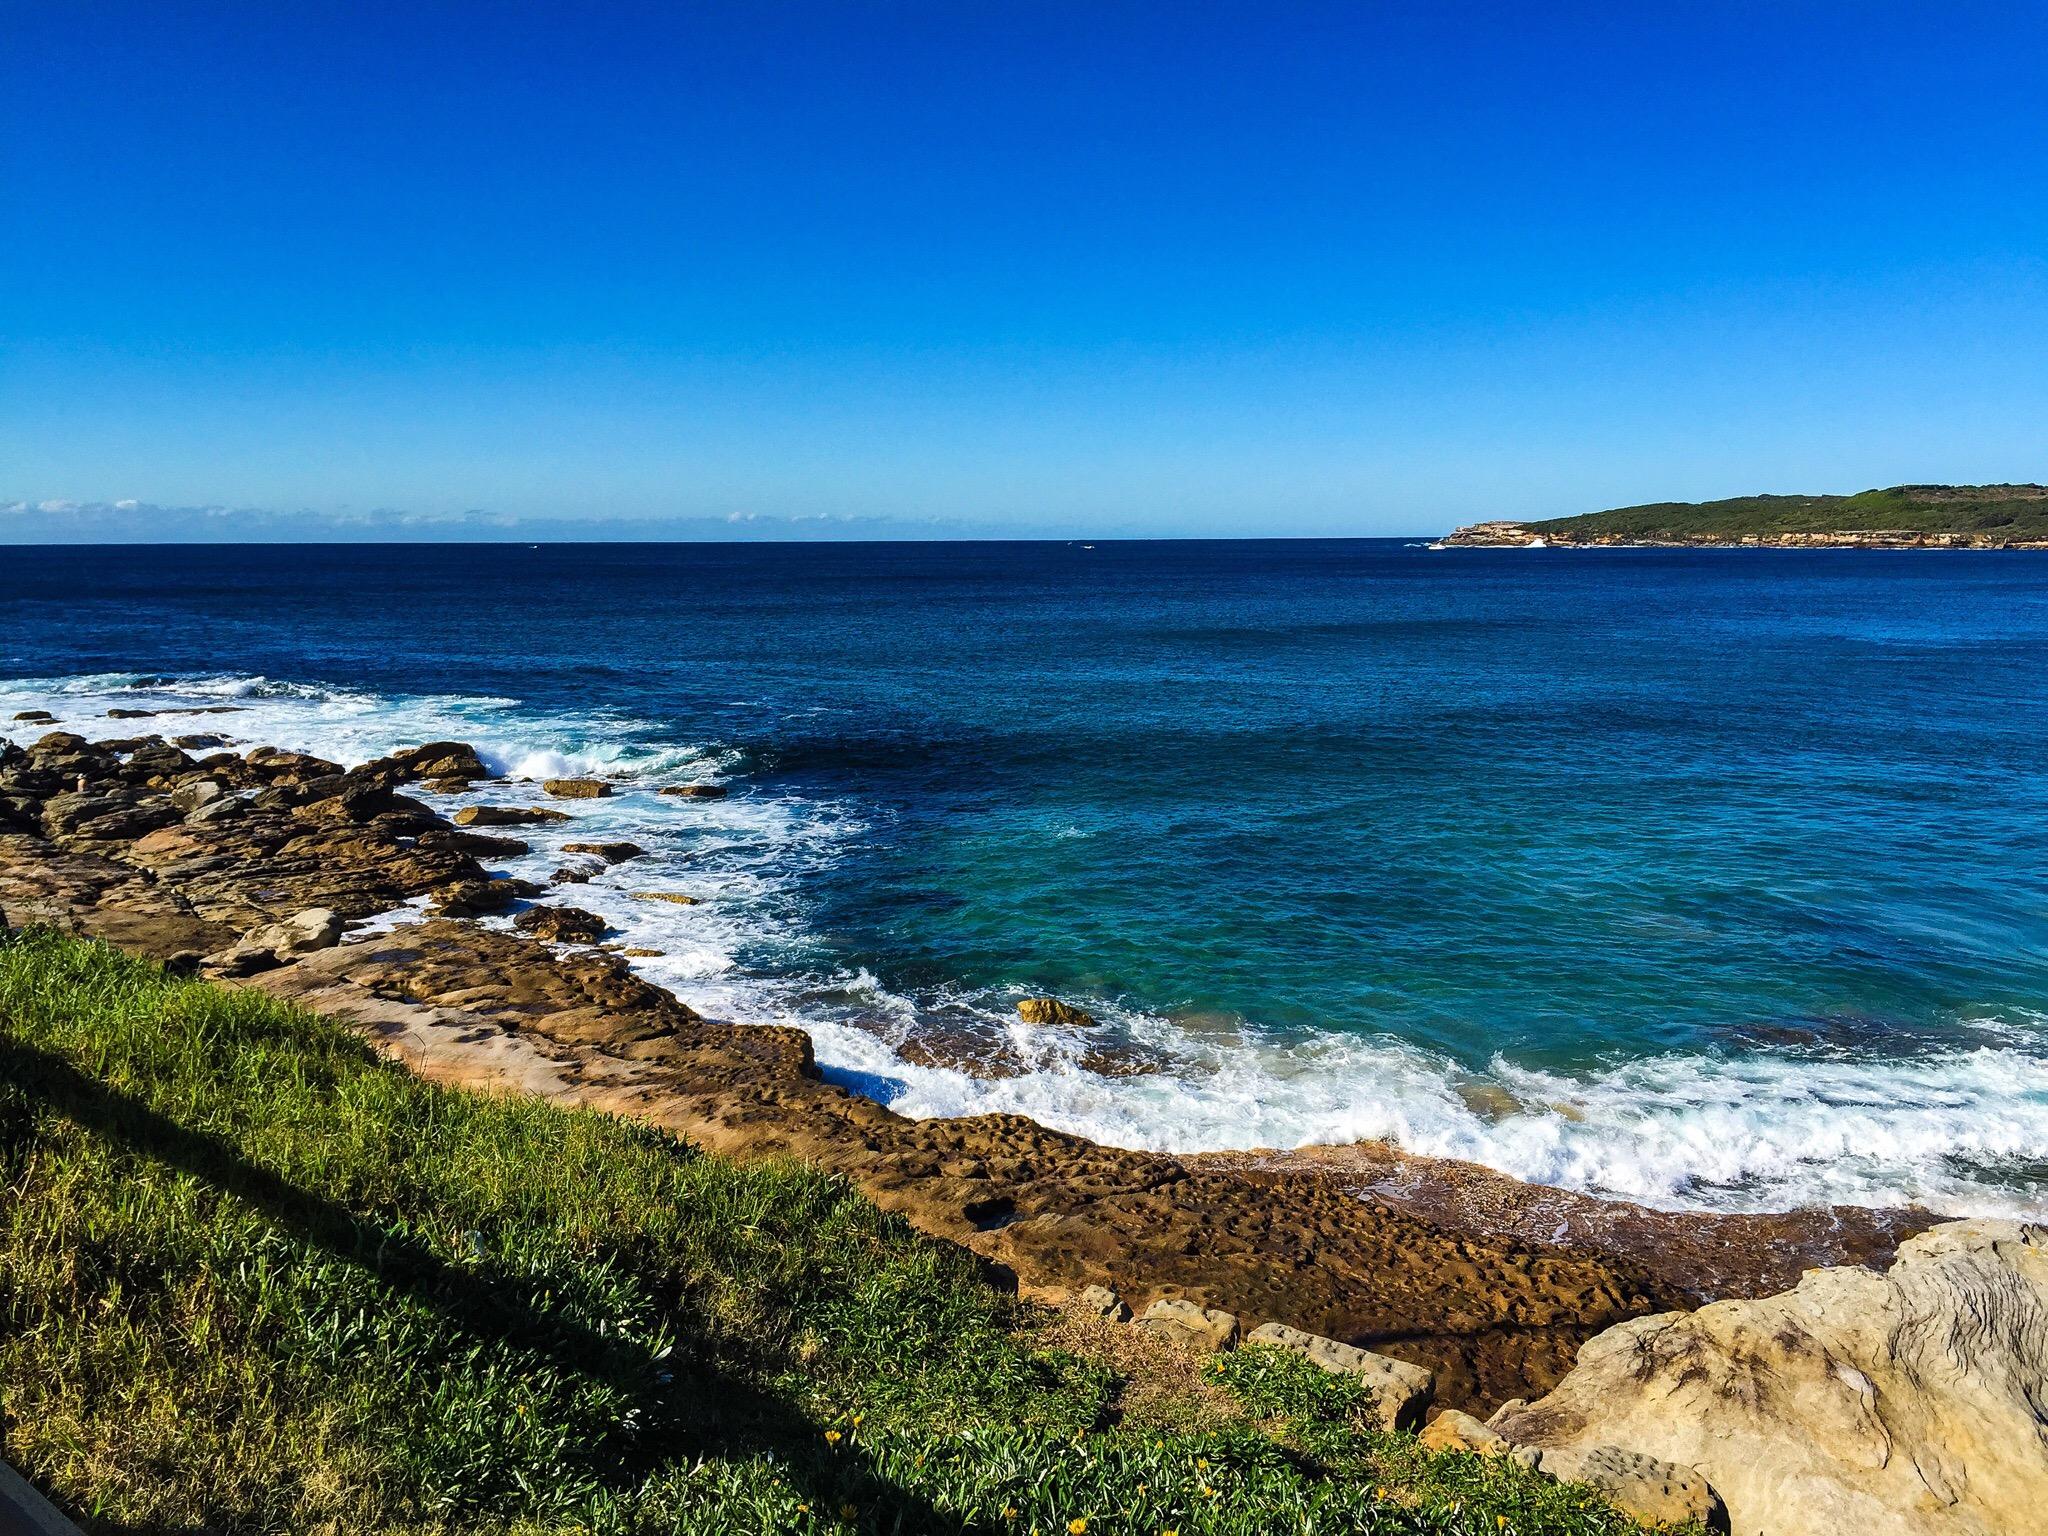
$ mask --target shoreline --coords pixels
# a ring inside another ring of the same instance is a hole
[[[1907,530],[1844,530],[1810,533],[1747,534],[1730,539],[1708,536],[1651,538],[1613,536],[1578,537],[1536,524],[1505,521],[1489,521],[1457,528],[1434,543],[1433,548],[1670,549],[1730,550],[1767,549],[1865,551],[1873,550],[1987,552],[2048,550],[2048,540],[2009,540],[1968,533],[1924,533]]]
[[[1809,1265],[1883,1262],[1900,1241],[1939,1219],[1927,1212],[1835,1207],[1750,1216],[1658,1211],[1518,1181],[1472,1164],[1412,1156],[1384,1144],[1177,1156],[1109,1147],[1007,1113],[915,1121],[822,1078],[803,1030],[706,1019],[575,928],[574,908],[534,902],[521,921],[566,943],[475,922],[545,893],[524,883],[491,878],[478,860],[518,827],[461,827],[401,789],[489,777],[468,747],[441,742],[351,768],[269,748],[194,756],[152,735],[95,743],[61,732],[0,754],[0,911],[16,924],[45,923],[265,990],[346,1022],[426,1077],[486,1090],[525,1092],[652,1121],[728,1155],[801,1158],[846,1175],[881,1205],[978,1254],[1027,1293],[1053,1299],[1106,1283],[1137,1306],[1170,1295],[1290,1324],[1432,1367],[1444,1402],[1481,1408],[1548,1390],[1590,1336],[1627,1318],[1780,1289]],[[424,898],[438,911],[391,923],[392,910]],[[573,818],[574,798],[545,806]]]

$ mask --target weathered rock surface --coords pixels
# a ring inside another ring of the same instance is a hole
[[[246,976],[276,967],[301,954],[332,947],[340,942],[345,926],[337,912],[318,908],[305,910],[282,922],[267,924],[250,931],[226,951],[209,959],[207,969],[223,977]]]
[[[1512,1450],[1536,1470],[1560,1481],[1581,1483],[1595,1488],[1605,1500],[1646,1525],[1661,1527],[1697,1523],[1712,1532],[1730,1532],[1728,1512],[1716,1490],[1696,1471],[1664,1460],[1608,1444],[1583,1448],[1555,1446],[1526,1456],[1524,1446]]]
[[[1130,1318],[1130,1311],[1113,1289],[1097,1284],[1092,1284],[1082,1289],[1075,1303],[1091,1315],[1100,1317],[1113,1322],[1127,1322]]]
[[[559,798],[598,798],[609,797],[612,793],[612,787],[604,781],[588,778],[557,778],[543,781],[542,788],[546,793]]]
[[[581,908],[548,905],[532,907],[514,919],[515,929],[546,941],[565,943],[595,944],[609,931],[604,919]]]
[[[725,785],[699,783],[664,787],[659,790],[660,794],[677,797],[707,799],[719,799],[727,797],[729,790]]]
[[[451,819],[457,827],[538,825],[563,822],[571,819],[566,813],[549,809],[494,806],[469,806],[456,810]]]
[[[1069,1027],[1093,1027],[1097,1022],[1094,1017],[1085,1011],[1050,996],[1026,997],[1017,1003],[1017,1012],[1023,1021],[1036,1025],[1055,1025]]]
[[[1492,1428],[1539,1453],[1538,1467],[1556,1476],[1580,1477],[1599,1446],[1618,1447],[1697,1471],[1727,1505],[1731,1529],[1743,1536],[1978,1536],[2048,1529],[2048,1227],[1984,1220],[1944,1224],[1902,1243],[1888,1273],[1847,1266],[1809,1271],[1793,1290],[1760,1299],[1721,1301],[1691,1313],[1640,1318],[1601,1333],[1582,1349],[1577,1365],[1547,1397],[1499,1413]]]
[[[1266,1322],[1247,1334],[1245,1344],[1280,1348],[1300,1355],[1327,1372],[1357,1377],[1372,1390],[1378,1422],[1383,1429],[1411,1429],[1419,1425],[1435,1394],[1434,1374],[1421,1367],[1275,1322]]]
[[[1220,1309],[1206,1308],[1184,1298],[1160,1298],[1151,1303],[1133,1325],[1195,1352],[1210,1353],[1230,1348],[1236,1342],[1240,1324],[1234,1314]]]

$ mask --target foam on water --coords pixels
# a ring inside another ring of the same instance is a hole
[[[1101,1001],[1087,1004],[1104,1021],[1097,1031],[1025,1030],[1014,1017],[1015,990],[939,988],[913,996],[890,990],[868,972],[839,970],[806,921],[805,882],[863,828],[860,810],[844,803],[741,792],[726,800],[679,800],[654,793],[664,783],[730,773],[741,758],[725,744],[662,741],[660,725],[605,711],[542,713],[505,698],[449,694],[396,696],[259,677],[104,674],[0,683],[0,721],[22,709],[49,709],[60,727],[94,736],[205,731],[357,762],[421,740],[461,738],[507,776],[454,803],[536,804],[538,778],[601,773],[618,786],[612,797],[572,804],[573,822],[520,830],[533,851],[500,869],[540,881],[566,865],[592,872],[552,896],[601,915],[628,944],[662,951],[633,965],[710,1016],[806,1027],[827,1074],[914,1117],[1009,1111],[1111,1144],[1179,1152],[1387,1140],[1415,1153],[1470,1160],[1527,1180],[1680,1208],[1759,1210],[1820,1203],[1921,1204],[1956,1213],[2040,1214],[2048,1145],[2048,1062],[2029,1048],[2041,1021],[1986,1015],[1963,1043],[1902,1056],[1789,1048],[1646,1056],[1567,1075],[1496,1056],[1482,1075],[1399,1038],[1331,1032],[1305,1038],[1242,1025],[1179,1021]],[[965,1022],[1006,1041],[1024,1071],[999,1078],[905,1060],[898,1047],[929,1029]],[[638,842],[649,856],[609,868],[564,852],[564,843],[610,839]],[[1092,1071],[1088,1053],[1107,1046],[1150,1070]],[[152,721],[108,720],[110,706],[167,711]],[[660,892],[696,897],[697,906],[649,899]]]

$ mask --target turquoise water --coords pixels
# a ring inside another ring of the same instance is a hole
[[[355,758],[432,735],[472,738],[515,774],[599,768],[628,788],[557,839],[617,831],[651,847],[653,859],[570,891],[661,956],[638,964],[707,1012],[810,1026],[831,1071],[911,1114],[1012,1108],[1107,1140],[1188,1150],[1383,1137],[1534,1178],[1667,1204],[1742,1208],[1828,1200],[1924,1200],[1953,1209],[2041,1209],[2048,1145],[2048,561],[2026,554],[1428,550],[1394,541],[1335,542],[7,551],[0,589],[0,706],[57,708],[74,728],[120,734],[104,709],[237,701],[211,728]],[[1027,1031],[1011,1011],[1025,991],[1052,991],[1099,1014],[1095,1031]],[[726,780],[730,801],[675,803],[650,791],[681,776]],[[706,897],[695,909],[633,900],[655,883]],[[546,845],[516,871],[544,875],[564,860]]]

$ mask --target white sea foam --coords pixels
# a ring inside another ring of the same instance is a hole
[[[738,758],[724,745],[663,743],[656,725],[604,711],[544,713],[508,699],[455,694],[395,696],[257,677],[161,678],[111,674],[0,683],[0,717],[40,707],[83,735],[206,732],[315,752],[349,764],[430,738],[468,740],[507,778],[478,788],[487,803],[534,804],[538,778],[592,772],[615,781],[612,797],[575,803],[573,823],[521,830],[533,851],[501,868],[536,880],[579,862],[593,874],[555,896],[598,913],[630,944],[662,951],[634,966],[711,1016],[808,1028],[828,1074],[915,1117],[1009,1111],[1108,1143],[1180,1152],[1387,1140],[1420,1154],[1472,1160],[1524,1179],[1678,1208],[1768,1209],[1807,1204],[1920,1202],[1945,1212],[2041,1214],[2048,1153],[2048,1063],[2043,1019],[1991,1016],[1973,1022],[1980,1042],[1893,1058],[1784,1050],[1651,1056],[1566,1075],[1496,1057],[1482,1076],[1398,1038],[1331,1033],[1306,1039],[1167,1018],[1091,1001],[1103,1027],[1087,1032],[1023,1029],[1012,1010],[1018,991],[949,989],[904,996],[864,971],[837,973],[806,919],[805,884],[862,826],[854,806],[743,793],[726,800],[678,800],[653,793],[664,782],[730,773]],[[1004,1039],[1027,1071],[997,1078],[905,1061],[894,1047],[938,1019]],[[561,851],[563,843],[616,838],[639,842],[649,855],[608,869]],[[1108,1044],[1161,1068],[1130,1076],[1089,1070],[1086,1053]],[[177,711],[236,703],[237,714],[172,713],[147,723],[107,719],[110,706]],[[646,899],[649,891],[697,896],[693,907]]]

